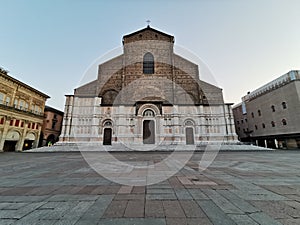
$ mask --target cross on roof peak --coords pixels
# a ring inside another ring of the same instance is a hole
[[[151,27],[150,26],[151,21],[149,19],[145,22],[147,23],[147,27]]]

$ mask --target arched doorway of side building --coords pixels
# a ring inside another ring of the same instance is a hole
[[[3,151],[15,151],[17,146],[17,144],[20,139],[20,134],[16,131],[9,131],[5,139],[4,145],[3,147]]]
[[[47,138],[46,143],[46,145],[50,146],[54,144],[56,141],[55,135],[54,134],[50,134]]]
[[[25,138],[24,142],[23,147],[22,149],[24,150],[28,150],[32,148],[33,146],[33,144],[35,140],[35,135],[32,133],[28,133]]]

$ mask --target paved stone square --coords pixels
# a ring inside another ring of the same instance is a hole
[[[198,165],[203,153],[195,153],[183,169],[165,181],[148,186],[125,186],[106,179],[91,169],[79,152],[59,153],[0,153],[0,225],[16,224],[25,225],[42,224],[92,225],[96,224],[109,225],[133,224],[138,225],[208,225],[212,224],[219,225],[248,224],[255,225],[300,224],[300,151],[289,151],[259,152],[220,152],[210,167],[204,171],[199,171]],[[111,153],[120,160],[140,162],[156,162],[166,157],[169,153],[146,152],[123,153]]]

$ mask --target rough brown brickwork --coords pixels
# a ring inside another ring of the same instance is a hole
[[[98,79],[88,84],[76,89],[75,96],[97,96],[102,97],[102,105],[125,104],[134,104],[138,101],[151,101],[155,102],[159,101],[165,104],[184,104],[192,100],[193,104],[223,104],[222,90],[212,85],[200,81],[199,76],[199,70],[197,65],[177,55],[173,51],[173,47],[174,37],[160,32],[149,27],[145,29],[123,37],[124,50],[124,54],[99,65]],[[154,74],[143,74],[143,57],[147,52],[151,52],[154,57]],[[130,87],[119,96],[120,91],[128,86]],[[147,95],[147,99],[142,97]],[[174,87],[173,82],[176,84]],[[164,82],[160,81],[167,80]]]

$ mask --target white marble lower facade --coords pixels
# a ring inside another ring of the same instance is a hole
[[[233,118],[230,104],[188,106],[180,105],[171,106],[165,105],[160,105],[154,102],[144,103],[139,105],[129,106],[124,105],[112,106],[101,106],[101,98],[97,97],[79,97],[68,95],[66,101],[65,112],[62,132],[60,138],[60,142],[92,142],[112,145],[116,143],[131,144],[156,144],[154,145],[175,143],[186,144],[198,144],[210,142],[234,142],[237,140],[235,132]]]

